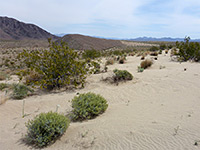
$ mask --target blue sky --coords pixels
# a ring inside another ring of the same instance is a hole
[[[132,38],[144,36],[153,37],[179,37],[183,38],[188,35],[192,38],[200,38],[200,0],[128,0],[58,0],[0,0],[0,16],[5,16],[12,17],[27,23],[33,23],[54,34],[65,33],[77,33],[86,35],[106,37],[123,38]]]

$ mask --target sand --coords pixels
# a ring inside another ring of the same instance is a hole
[[[86,88],[78,90],[32,96],[25,99],[25,112],[26,116],[22,119],[22,108],[23,100],[9,100],[4,104],[0,106],[0,149],[5,150],[20,150],[35,149],[24,144],[22,140],[26,132],[25,122],[42,112],[55,111],[58,104],[61,106],[58,111],[63,114],[71,110],[71,99],[78,93],[93,92],[101,95],[107,99],[109,106],[105,113],[92,120],[74,123],[72,122],[64,135],[53,144],[45,148],[49,150],[80,150],[84,149],[93,150],[170,150],[193,150],[200,149],[200,141],[198,146],[194,146],[195,142],[200,140],[200,68],[200,64],[188,62],[180,63],[171,61],[170,54],[165,55],[164,53],[158,56],[158,60],[154,62],[153,66],[141,73],[137,73],[137,67],[141,62],[140,57],[134,57],[128,56],[126,64],[116,64],[108,66],[109,71],[103,74],[91,75],[87,80]],[[116,68],[127,70],[133,74],[134,80],[125,83],[121,83],[117,86],[102,82],[101,79],[112,74],[112,70]],[[161,70],[160,66],[166,66]]]

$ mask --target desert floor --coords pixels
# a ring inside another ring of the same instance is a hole
[[[103,150],[173,150],[193,150],[200,149],[200,120],[200,64],[196,63],[186,62],[182,63],[171,61],[170,54],[163,54],[158,56],[158,60],[148,69],[141,73],[137,73],[137,67],[141,63],[140,57],[127,57],[127,62],[124,64],[116,64],[108,66],[109,70],[107,73],[92,75],[88,77],[86,87],[82,89],[77,90],[31,96],[25,99],[25,113],[28,115],[22,119],[22,108],[23,100],[9,100],[4,104],[0,106],[0,150],[20,150],[35,149],[30,146],[25,145],[22,140],[26,132],[25,122],[42,112],[55,111],[57,104],[61,106],[58,111],[63,114],[71,110],[71,99],[78,93],[93,92],[101,95],[107,99],[109,106],[105,113],[92,120],[81,122],[71,123],[65,134],[53,144],[43,149],[54,150],[80,150],[84,149]],[[116,68],[127,70],[134,75],[134,80],[119,84],[118,86],[103,82],[102,78],[112,75],[112,70]],[[160,69],[160,66],[165,66],[165,68]],[[198,146],[194,146],[195,142],[197,142]],[[183,71],[185,67],[187,70]]]

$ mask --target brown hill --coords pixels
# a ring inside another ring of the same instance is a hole
[[[68,43],[68,46],[71,48],[78,50],[92,50],[90,49],[102,50],[111,48],[116,47],[124,47],[124,44],[119,40],[111,40],[98,38],[87,36],[76,34],[69,34],[64,36],[58,40],[57,41],[57,42],[61,42],[62,41]]]
[[[49,38],[56,39],[57,37],[39,27],[33,24],[28,24],[24,23],[12,18],[4,17],[0,17],[0,39],[3,40],[16,40],[33,39],[45,39]]]

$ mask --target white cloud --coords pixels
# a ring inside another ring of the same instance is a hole
[[[147,36],[185,36],[185,34],[197,37],[198,36],[195,31],[200,31],[200,0],[170,0],[166,1],[160,0],[78,0],[74,1],[68,0],[8,0],[0,0],[0,15],[4,15],[16,18],[22,21],[36,24],[51,32],[55,33],[72,32],[95,35],[122,37],[133,37],[146,35]]]

